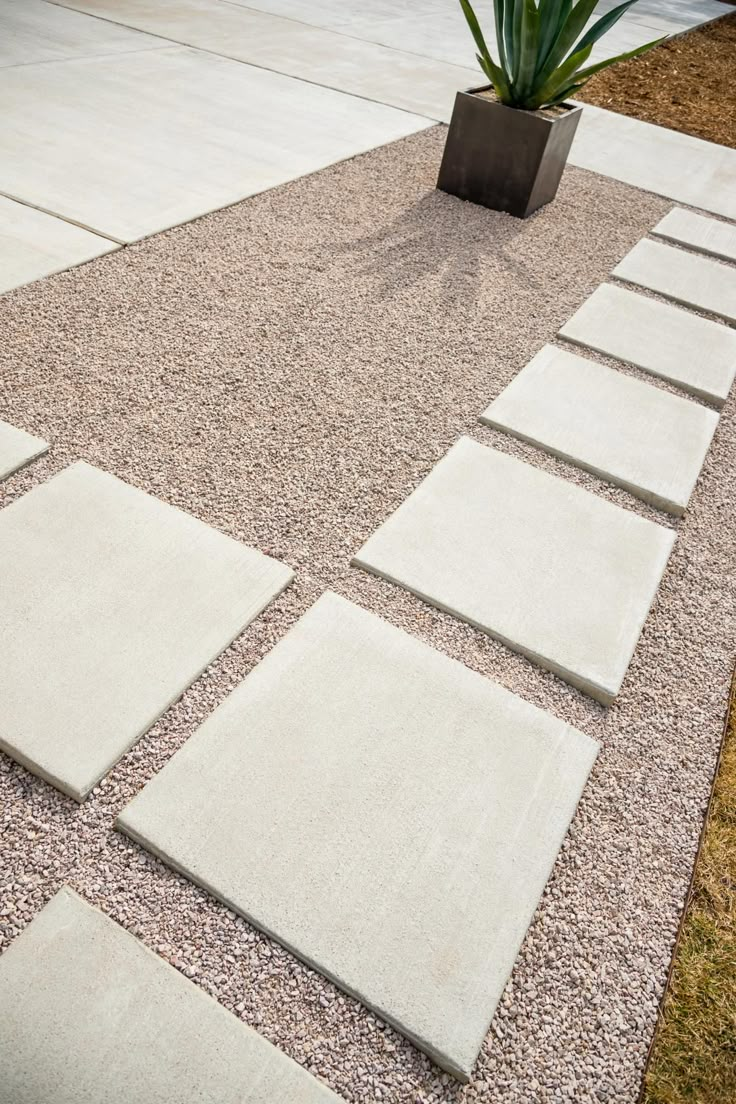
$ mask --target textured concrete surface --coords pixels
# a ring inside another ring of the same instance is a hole
[[[368,540],[353,559],[356,564],[408,588],[421,597],[484,630],[608,705],[619,691],[676,536],[670,530],[641,519],[567,483],[466,438],[461,438],[396,512]]]
[[[135,240],[428,126],[425,118],[203,52],[171,45],[163,49],[37,65],[20,65],[0,70],[4,125],[0,131],[0,191],[121,241]]]
[[[135,937],[66,887],[62,888],[0,959],[0,1104],[94,1104],[117,1100],[132,1104],[275,1104],[338,1104],[338,1097],[139,942]]]
[[[736,220],[736,150],[602,109],[585,103],[581,118],[569,156],[568,163],[730,219]],[[728,9],[719,4],[724,15]]]
[[[123,829],[373,1008],[456,1076],[467,1081],[598,749],[593,740],[343,598],[327,592],[123,812],[118,822]]]
[[[373,0],[369,5],[356,0],[232,0],[246,7],[252,7],[402,49],[410,43],[413,51],[424,56],[454,61],[458,64],[472,64],[475,59],[474,45],[458,5],[449,5],[442,0],[412,0],[409,11],[386,0]],[[627,12],[600,44],[596,44],[591,59],[595,60],[618,53],[667,33],[674,33],[723,14],[722,5],[712,0],[692,0],[684,4],[677,0],[641,0],[631,12]],[[495,32],[492,11],[486,8],[478,12],[489,47],[495,48]],[[616,0],[602,0],[595,17],[615,6]]]
[[[697,404],[630,377],[618,371],[548,344],[543,348],[481,416],[481,420],[498,429],[505,430],[616,483],[653,504],[678,516],[684,512],[707,454],[718,422],[718,414]]]
[[[92,19],[41,0],[3,0],[0,12],[0,67],[55,62],[88,57],[111,56],[123,53],[155,49],[166,46],[166,42],[135,30]]]
[[[35,209],[0,196],[0,293],[89,260],[118,248],[116,244],[100,236]]]
[[[292,570],[108,474],[79,462],[0,511],[0,699],[4,703],[0,747],[24,765],[77,800],[83,800],[100,778],[181,693],[292,578]]]
[[[50,446],[47,442],[28,433],[22,429],[0,420],[0,480],[4,479],[47,451]]]
[[[703,318],[674,306],[611,284],[601,284],[560,330],[560,335],[571,341],[618,359],[675,384],[686,391],[721,407],[729,394],[736,371],[736,332],[723,324]]]
[[[652,230],[653,234],[723,260],[736,261],[736,226],[700,215],[694,212],[680,208],[674,208]]]
[[[736,512],[736,394],[726,405],[690,509],[675,525],[678,539],[618,699],[608,710],[505,646],[400,588],[349,565],[349,556],[402,501],[463,432],[647,518],[662,519],[651,506],[584,471],[478,422],[478,415],[671,206],[666,200],[573,168],[566,171],[555,203],[525,222],[458,202],[434,190],[445,133],[437,127],[0,298],[0,416],[54,443],[51,452],[0,486],[0,499],[16,498],[80,456],[298,569],[295,580],[204,673],[78,806],[0,753],[0,946],[24,929],[55,888],[69,881],[249,1024],[355,1104],[525,1104],[558,1096],[635,1104],[710,787],[727,699],[736,622],[736,531],[724,521]],[[406,1039],[276,943],[114,830],[114,818],[328,587],[595,738],[603,746],[467,1087],[459,1087]],[[565,249],[565,279],[560,279],[560,243]]]
[[[644,239],[635,246],[612,272],[615,277],[658,293],[681,304],[711,313],[727,320],[736,322],[736,268],[668,245]]]
[[[393,49],[346,34],[338,33],[220,0],[143,0],[72,0],[68,7],[159,35],[171,40],[405,110],[449,123],[457,90],[479,83],[477,66],[460,67],[400,49]]]

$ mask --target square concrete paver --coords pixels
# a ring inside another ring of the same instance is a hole
[[[721,323],[702,318],[679,308],[610,284],[599,286],[560,331],[560,335],[571,341],[616,358],[678,385],[685,390],[721,408],[728,396],[736,371],[736,332]]]
[[[508,432],[614,482],[655,505],[676,515],[683,515],[719,421],[716,412],[560,348],[545,346],[480,417],[483,422]]]
[[[525,463],[462,437],[391,517],[368,539],[353,563],[407,588],[423,599],[467,621],[608,705],[618,693],[674,543],[675,533]]]
[[[725,260],[736,261],[736,226],[700,215],[694,212],[680,208],[674,208],[653,228],[652,233],[656,235],[690,247],[699,251]]]
[[[690,307],[708,312],[730,321],[736,321],[736,268],[668,245],[645,239],[639,242],[612,272],[615,277],[633,283]]]
[[[291,569],[241,544],[183,512],[84,463],[77,463],[0,510],[0,747],[20,763],[80,801],[119,758],[291,579]]]
[[[56,217],[0,196],[0,293],[87,261],[119,248],[117,244]]]
[[[0,420],[0,481],[26,465],[50,449],[47,442],[30,434],[23,430]]]
[[[0,1104],[242,1104],[338,1104],[339,1098],[279,1050],[243,1023],[119,925],[64,886],[0,958]]]
[[[360,999],[458,1077],[467,1079],[597,753],[595,741],[343,598],[327,592],[121,813],[119,827]]]

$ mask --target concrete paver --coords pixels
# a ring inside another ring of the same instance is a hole
[[[76,463],[0,510],[0,700],[3,704],[0,747],[26,767],[80,802],[125,752],[288,583],[294,575],[288,567],[236,541],[187,514],[85,463]]]
[[[593,740],[336,594],[326,593],[133,800],[117,819],[120,828],[374,1009],[455,1076],[467,1080],[599,747]]]
[[[461,438],[410,496],[367,541],[352,562],[406,588],[427,601],[466,620],[607,705],[617,696],[675,540],[674,533],[560,479],[468,438]]]
[[[718,424],[718,415],[712,410],[560,348],[545,345],[480,417],[485,423],[508,432],[614,482],[647,501],[678,516],[684,513]]]
[[[337,1096],[265,1039],[257,1034],[119,925],[64,886],[0,958],[0,1101],[4,1104],[97,1104],[107,1101],[146,1104],[340,1104]]]

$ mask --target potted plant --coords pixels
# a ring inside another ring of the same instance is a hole
[[[491,85],[457,93],[437,185],[441,190],[470,201],[523,218],[554,198],[580,117],[581,106],[565,102],[596,73],[618,61],[634,58],[663,41],[663,37],[630,51],[585,67],[594,45],[637,0],[626,0],[585,29],[600,0],[493,0],[499,63],[493,60],[470,0],[459,1],[478,50],[477,59]]]

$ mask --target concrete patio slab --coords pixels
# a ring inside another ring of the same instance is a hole
[[[0,16],[0,67],[34,64],[147,50],[165,47],[168,43],[133,29],[117,27],[99,20],[92,20],[70,10],[55,6],[43,0],[3,0]]]
[[[736,268],[668,245],[644,239],[636,244],[613,271],[613,276],[660,294],[681,304],[711,313],[727,320],[736,322]]]
[[[652,229],[653,234],[724,260],[736,261],[736,226],[700,215],[694,212],[680,208],[674,208]]]
[[[0,958],[0,1099],[5,1104],[100,1104],[104,1101],[124,1101],[128,1104],[246,1104],[338,1104],[339,1098],[283,1053],[243,1023],[119,925],[65,886],[55,895]]]
[[[47,442],[26,432],[0,419],[0,480],[4,479],[47,451],[50,447]]]
[[[327,592],[122,812],[117,823],[124,831],[274,937],[389,1021],[456,1077],[467,1080],[599,747],[593,740],[393,626],[336,595]]]
[[[26,65],[0,70],[0,88],[5,124],[0,132],[0,191],[120,241],[132,241],[429,126],[425,118],[197,50],[173,46],[164,49],[39,65]]]
[[[116,243],[53,216],[0,196],[0,293],[85,262],[119,248]]]
[[[610,284],[602,284],[558,332],[568,340],[616,358],[678,385],[686,391],[721,407],[728,396],[736,371],[736,333],[725,325],[699,317],[679,308]]]
[[[480,417],[482,422],[515,435],[619,485],[660,508],[678,516],[684,513],[717,427],[718,416],[714,411],[549,344],[542,349]]]
[[[585,104],[569,157],[569,163],[718,215],[736,220],[736,150],[590,105]]]
[[[414,53],[462,65],[473,65],[475,58],[474,45],[459,6],[448,5],[444,0],[412,0],[410,12],[384,0],[373,0],[370,5],[352,0],[232,0],[239,5],[258,9],[405,50],[409,42]],[[698,0],[684,6],[676,0],[645,5],[641,0],[641,11],[627,12],[601,43],[596,45],[591,56],[592,61],[621,52],[666,33],[676,32],[723,14],[722,7],[714,0]],[[495,36],[492,12],[484,17],[480,12],[486,39],[490,49],[495,51]],[[597,16],[615,5],[604,1]]]
[[[605,501],[550,474],[466,438],[461,438],[390,518],[369,538],[352,562],[414,592],[418,596],[478,627],[603,703],[610,704],[619,691],[676,537],[673,532]]]
[[[443,121],[450,121],[456,91],[478,83],[477,68],[454,66],[399,49],[392,49],[347,35],[218,0],[160,0],[153,6],[149,0],[72,0],[66,6],[204,50]]]
[[[211,662],[292,579],[292,570],[107,473],[79,462],[0,510],[0,699],[3,703],[0,748],[26,767],[77,800],[83,800],[95,784]]]

